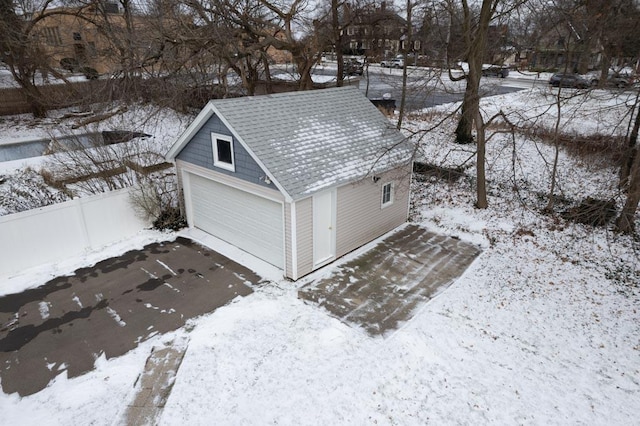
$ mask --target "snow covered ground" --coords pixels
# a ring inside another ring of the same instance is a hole
[[[69,381],[63,372],[47,389],[28,397],[0,394],[3,424],[122,424],[123,415],[136,390],[136,380],[152,347],[187,338],[189,346],[159,424],[371,424],[410,425],[437,424],[636,425],[640,411],[640,270],[637,241],[605,230],[574,224],[538,212],[549,183],[549,165],[554,153],[550,146],[528,138],[497,134],[488,143],[489,209],[475,210],[472,180],[463,178],[457,184],[433,179],[415,179],[412,218],[429,229],[483,245],[484,251],[458,281],[419,310],[413,319],[388,338],[373,338],[361,329],[352,328],[297,298],[297,288],[326,273],[332,266],[297,283],[276,280],[251,294],[192,322],[185,329],[152,339],[118,359],[99,359],[97,370]],[[560,190],[565,198],[579,200],[588,195],[610,196],[618,200],[615,168],[560,153]],[[564,107],[573,119],[563,122],[563,129],[588,134],[593,132],[619,134],[621,127],[612,126],[626,108],[624,99],[595,93],[589,98],[571,98]],[[143,244],[176,235],[145,232],[135,239],[62,264],[28,271],[1,287],[13,292]],[[552,94],[546,88],[485,99],[483,109],[488,116],[500,108],[517,118],[554,124],[553,110],[544,106]],[[445,167],[459,165],[470,157],[473,148],[450,144],[451,122],[423,137],[422,156]],[[431,121],[413,120],[408,125],[413,131],[430,127]],[[465,172],[473,176],[472,159]],[[432,114],[430,120],[439,120],[442,115]],[[252,265],[261,274],[258,262]]]
[[[147,133],[152,137],[133,141],[138,147],[134,152],[166,153],[171,145],[188,125],[191,117],[166,109],[160,109],[147,105],[131,107],[116,114],[105,120],[78,127],[79,122],[87,117],[73,117],[70,113],[72,109],[52,111],[46,119],[33,119],[30,114],[0,117],[0,146],[21,141],[67,137],[110,130],[120,130]],[[0,162],[0,216],[21,211],[28,207],[33,208],[70,199],[68,193],[45,183],[40,171],[47,168],[49,162],[54,161],[51,156],[39,156],[10,161]],[[76,190],[74,196],[84,196],[83,191]]]

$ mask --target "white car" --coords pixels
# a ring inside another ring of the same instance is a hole
[[[389,60],[384,60],[380,62],[380,66],[383,67],[394,68],[399,69],[404,67],[404,59],[397,57]]]

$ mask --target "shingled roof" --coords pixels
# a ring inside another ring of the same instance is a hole
[[[280,190],[291,200],[301,199],[323,189],[354,181],[410,161],[412,150],[410,144],[357,88],[346,87],[217,100],[210,101],[192,124],[178,140],[166,156],[172,161],[200,127],[214,114],[218,116],[259,165],[263,168]]]

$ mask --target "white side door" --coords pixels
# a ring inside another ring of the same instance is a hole
[[[334,189],[317,194],[313,196],[313,258],[314,268],[335,259],[336,235],[336,190]]]

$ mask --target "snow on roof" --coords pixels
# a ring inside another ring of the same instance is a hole
[[[217,100],[212,100],[198,117],[191,128],[176,143],[166,157],[173,160],[190,138],[212,114],[217,114],[254,158],[273,179],[275,184],[293,200],[300,199],[323,189],[362,179],[368,175],[392,168],[410,160],[412,151],[410,144],[357,88],[346,87],[309,91],[290,92],[280,94]],[[212,109],[210,113],[204,112],[208,107]]]

